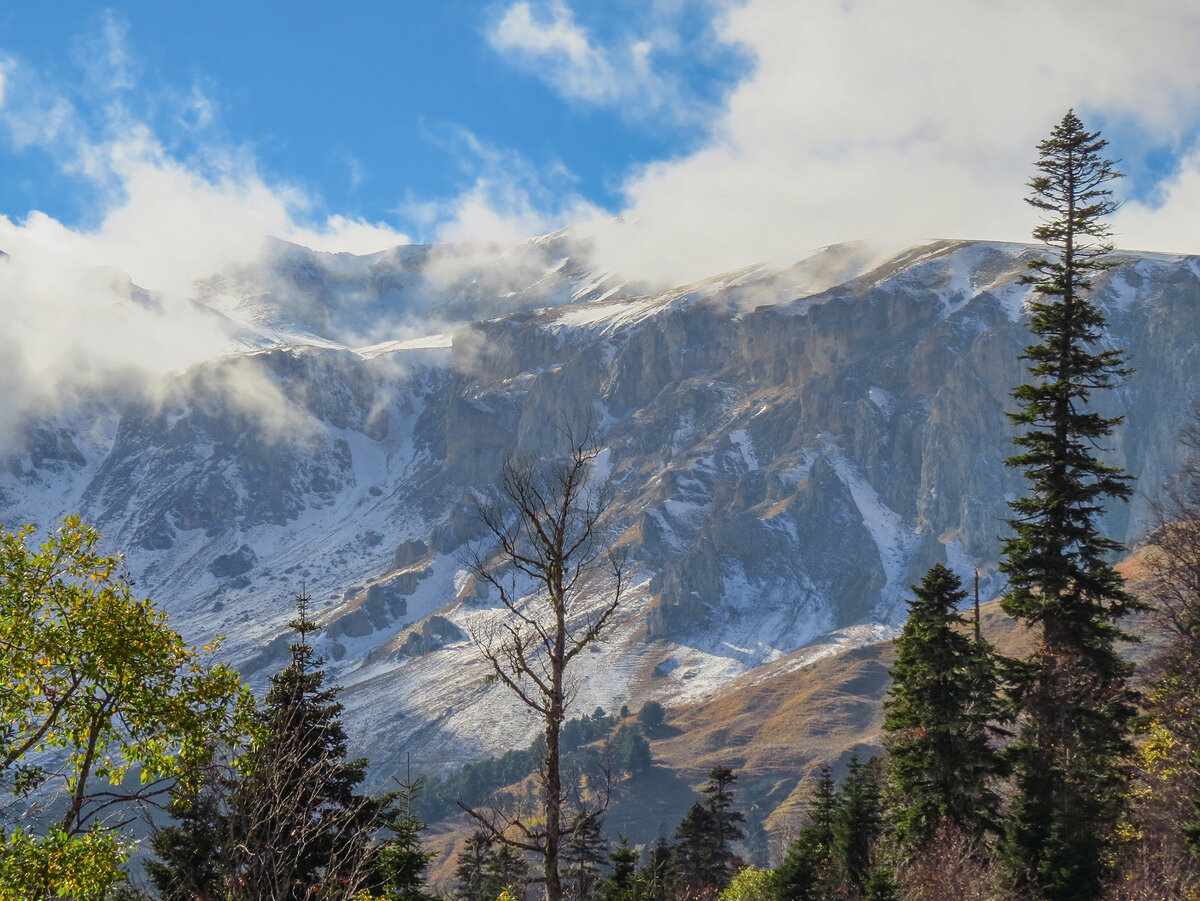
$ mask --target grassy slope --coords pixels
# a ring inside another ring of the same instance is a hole
[[[787,657],[740,679],[714,700],[668,709],[668,723],[678,734],[651,744],[655,758],[694,785],[700,785],[713,765],[725,764],[739,773],[738,792],[747,810],[762,820],[772,834],[786,833],[810,794],[812,776],[821,764],[830,763],[839,778],[852,754],[865,758],[879,752],[884,702],[895,652],[888,641],[852,649],[799,668],[790,668]],[[983,634],[1006,654],[1028,653],[1029,637],[993,603],[982,606]]]

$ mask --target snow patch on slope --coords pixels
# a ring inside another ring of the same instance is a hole
[[[890,611],[898,604],[907,588],[905,583],[910,561],[920,542],[917,532],[905,524],[903,517],[888,507],[858,469],[836,445],[830,444],[825,450],[825,457],[839,478],[849,491],[876,546],[887,581],[881,593],[881,609]]]

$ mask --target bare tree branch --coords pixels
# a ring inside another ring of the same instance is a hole
[[[475,548],[468,561],[475,576],[496,589],[508,617],[502,628],[471,636],[496,678],[543,721],[546,751],[538,773],[545,808],[536,819],[501,812],[496,806],[487,812],[460,805],[498,842],[542,856],[546,901],[562,901],[563,890],[559,861],[562,846],[579,817],[596,816],[604,807],[608,792],[594,791],[585,799],[579,780],[564,779],[560,757],[560,735],[573,692],[566,675],[569,663],[600,637],[619,606],[624,586],[624,558],[597,547],[602,535],[600,523],[613,496],[610,485],[588,487],[598,450],[592,423],[578,432],[565,427],[559,430],[570,451],[563,461],[541,468],[529,457],[510,455],[505,461],[499,478],[498,499],[478,504],[478,513],[493,545],[489,553]],[[582,587],[605,575],[601,559],[609,564],[607,594],[598,608],[585,609]],[[534,581],[537,595],[527,598],[518,591],[515,577],[507,584],[502,574],[506,568]],[[579,811],[573,817],[565,815],[568,805]]]

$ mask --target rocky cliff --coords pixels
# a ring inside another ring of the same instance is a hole
[[[1009,499],[1022,487],[1002,463],[1010,451],[1008,390],[1021,380],[1028,288],[1018,283],[1034,247],[943,241],[916,248],[864,273],[841,279],[857,256],[835,247],[787,266],[759,267],[656,293],[591,270],[554,236],[445,274],[427,247],[356,259],[283,247],[259,270],[223,274],[202,286],[196,299],[237,324],[234,352],[178,372],[148,389],[93,391],[27,421],[0,469],[0,523],[48,523],[77,510],[126,551],[136,580],[190,637],[224,633],[228,657],[258,680],[285,660],[293,594],[305,587],[326,627],[317,644],[346,693],[352,728],[381,764],[408,751],[421,769],[525,743],[536,728],[484,674],[470,637],[501,615],[495,599],[466,573],[465,552],[483,537],[473,506],[511,450],[544,457],[556,444],[556,424],[592,419],[602,449],[594,476],[611,479],[616,498],[603,523],[610,541],[627,547],[635,578],[613,629],[578,670],[576,710],[711,697],[734,676],[766,662],[886,634],[901,618],[906,590],[935,561],[966,574],[978,568],[991,588]],[[1174,438],[1200,383],[1200,260],[1130,253],[1095,286],[1112,345],[1126,348],[1137,372],[1099,405],[1127,417],[1105,454],[1141,479],[1134,503],[1109,511],[1107,530],[1127,542],[1139,537],[1151,497],[1179,458]]]

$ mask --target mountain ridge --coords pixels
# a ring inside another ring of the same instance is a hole
[[[469,636],[500,614],[462,565],[463,548],[483,538],[472,508],[510,450],[545,456],[564,416],[592,417],[617,498],[604,524],[611,541],[630,547],[635,573],[627,603],[578,684],[577,710],[712,698],[735,676],[840,634],[849,643],[884,637],[899,623],[906,589],[934,561],[983,574],[985,591],[997,588],[998,537],[1019,478],[1002,465],[1008,453],[1007,391],[1021,380],[1025,264],[1039,249],[1028,245],[939,240],[868,267],[866,247],[837,246],[779,268],[752,267],[664,291],[644,292],[563,253],[565,237],[526,241],[535,263],[451,279],[425,335],[413,331],[410,313],[437,306],[427,286],[409,309],[400,300],[423,269],[370,269],[388,256],[333,260],[287,247],[282,270],[223,276],[242,285],[245,315],[262,310],[257,340],[305,342],[247,347],[169,375],[150,390],[88,393],[25,424],[25,437],[0,466],[0,523],[50,522],[79,511],[128,554],[133,576],[190,638],[227,633],[226,656],[257,683],[284,658],[293,596],[304,583],[325,630],[317,645],[345,690],[348,721],[382,772],[406,752],[423,768],[438,770],[525,743],[537,726],[484,677]],[[1190,256],[1121,254],[1094,292],[1110,321],[1108,341],[1127,348],[1139,372],[1104,404],[1130,417],[1108,456],[1155,487],[1175,468],[1173,436],[1200,384],[1200,268]],[[1129,509],[1111,511],[1109,531],[1132,541],[1147,517],[1148,492]],[[362,319],[390,303],[398,307],[366,345],[346,346],[333,339],[362,337]],[[378,333],[400,322],[401,338]]]

